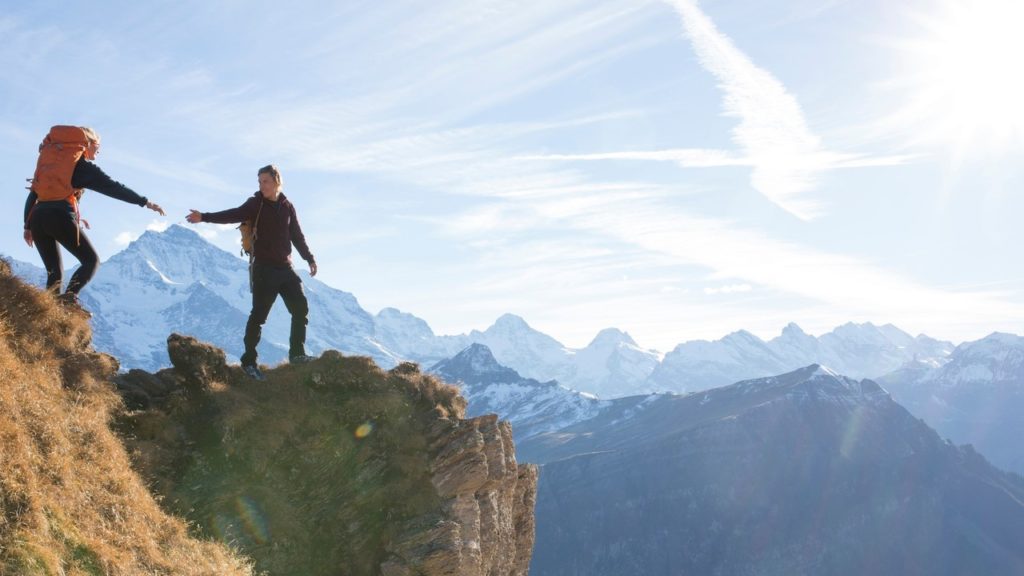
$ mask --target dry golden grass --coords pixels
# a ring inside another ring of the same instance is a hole
[[[123,445],[110,429],[111,416],[121,402],[109,381],[118,368],[115,359],[91,351],[89,322],[55,303],[54,298],[13,278],[7,265],[0,263],[0,576],[71,575],[251,575],[250,562],[222,545],[189,537],[185,523],[163,512],[132,468]]]

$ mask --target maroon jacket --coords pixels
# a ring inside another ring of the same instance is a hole
[[[226,224],[255,220],[259,210],[259,220],[257,226],[257,237],[254,248],[255,259],[256,263],[278,266],[291,266],[291,247],[293,243],[303,259],[312,264],[315,260],[308,247],[300,226],[294,207],[282,192],[275,203],[265,199],[260,192],[256,193],[239,207],[217,212],[201,212],[203,222]]]

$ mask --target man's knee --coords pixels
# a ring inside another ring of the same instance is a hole
[[[301,319],[303,323],[308,324],[308,318],[309,310],[308,301],[304,295],[300,291],[298,296],[292,299],[290,307],[288,307],[293,319]]]
[[[263,314],[259,315],[250,313],[247,324],[251,326],[256,326],[261,327],[265,324],[267,320],[268,314]]]
[[[265,307],[261,306],[259,307],[253,307],[249,315],[248,324],[258,326],[264,325],[270,313],[270,307]]]

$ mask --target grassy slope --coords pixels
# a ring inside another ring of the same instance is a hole
[[[50,575],[129,575],[150,574],[241,575],[252,574],[247,561],[220,544],[195,539],[189,535],[184,522],[163,512],[131,466],[123,444],[109,427],[111,416],[122,405],[110,382],[116,370],[116,360],[91,351],[88,321],[57,306],[52,298],[12,277],[6,264],[0,263],[0,574],[13,576]]]

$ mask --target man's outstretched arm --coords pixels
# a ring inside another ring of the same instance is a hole
[[[186,220],[193,224],[203,222],[222,224],[238,223],[254,219],[258,210],[257,199],[254,197],[249,199],[242,205],[237,208],[230,209],[217,212],[200,212],[190,208],[190,213],[186,216]]]

